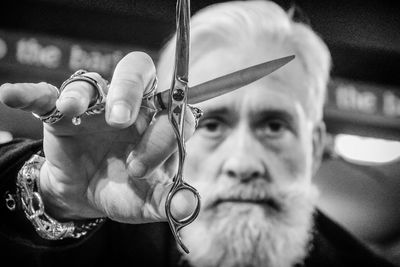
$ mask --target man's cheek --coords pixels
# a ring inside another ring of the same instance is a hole
[[[208,192],[215,182],[216,175],[213,171],[213,166],[210,166],[206,157],[188,156],[186,159],[186,165],[184,170],[185,174],[185,179],[187,182],[198,190],[203,200],[208,193]]]
[[[291,150],[292,151],[287,151],[283,153],[281,153],[279,157],[281,158],[280,162],[282,167],[283,167],[281,171],[287,175],[289,179],[293,180],[297,180],[296,176],[297,177],[302,177],[307,173],[306,171],[308,167],[309,155],[304,151],[298,147],[294,146],[293,146]]]
[[[194,152],[189,150],[187,153],[185,163],[185,169],[184,167],[185,175],[185,179],[190,182],[192,183],[199,179],[200,174],[202,169],[202,161],[203,163],[202,157],[198,157],[200,156]]]
[[[206,149],[201,143],[196,136],[194,136],[187,142],[186,146],[186,150],[185,169],[186,173],[192,177],[198,176],[208,169],[208,167],[206,166],[208,158],[210,154]]]

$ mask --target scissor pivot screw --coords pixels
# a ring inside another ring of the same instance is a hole
[[[174,89],[173,95],[173,99],[176,101],[182,101],[184,99],[185,93],[182,89],[176,89],[175,91]]]

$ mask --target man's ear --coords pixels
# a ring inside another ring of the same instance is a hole
[[[324,122],[320,121],[314,126],[313,133],[313,138],[312,142],[313,148],[313,172],[314,176],[315,174],[318,170],[322,161],[322,159],[324,151],[326,134],[326,127]]]

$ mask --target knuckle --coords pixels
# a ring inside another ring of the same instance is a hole
[[[45,94],[50,96],[51,99],[55,101],[58,97],[59,96],[59,92],[57,88],[57,87],[54,86],[50,84],[43,82],[42,82],[38,84],[38,85],[46,89],[44,92]]]
[[[25,84],[18,84],[20,83],[14,84],[8,83],[3,85],[2,85],[0,89],[0,101],[9,107],[14,108],[23,108],[28,104],[31,97],[30,94],[26,94],[24,93],[26,88]]]
[[[90,98],[91,95],[94,94],[94,89],[91,84],[88,83],[83,81],[77,81],[69,84],[65,86],[65,87],[62,91],[60,96],[61,98],[68,97],[80,99],[85,98]]]

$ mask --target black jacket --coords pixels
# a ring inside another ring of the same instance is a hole
[[[84,266],[103,266],[109,264],[116,266],[188,266],[186,262],[180,261],[180,255],[166,223],[157,223],[133,225],[119,223],[109,220],[81,240],[71,240],[49,241],[41,239],[37,234],[21,210],[11,211],[5,206],[5,199],[8,192],[15,193],[17,172],[31,155],[41,149],[42,141],[34,141],[18,139],[0,146],[0,190],[2,198],[0,208],[0,248],[1,262],[11,264],[15,266],[67,266],[71,267]],[[308,267],[317,266],[323,267],[356,266],[371,266],[378,267],[393,266],[369,250],[359,241],[342,228],[318,210],[315,216],[315,228],[310,252],[305,261],[304,266]]]

